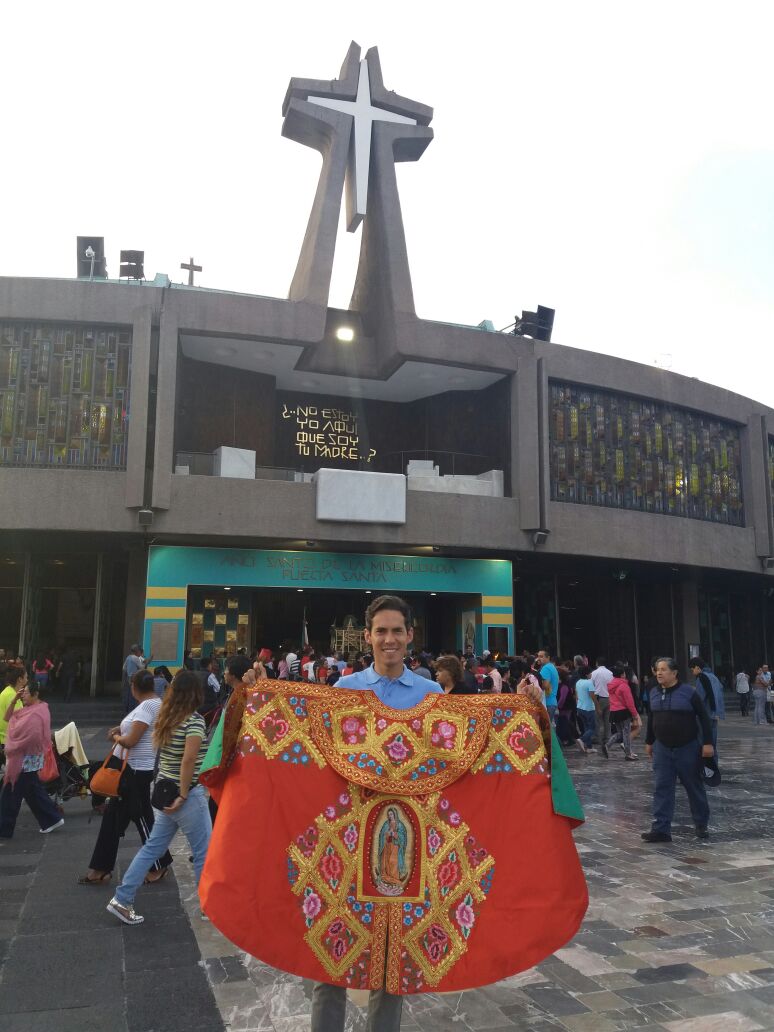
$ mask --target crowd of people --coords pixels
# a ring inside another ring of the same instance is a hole
[[[235,683],[263,678],[329,685],[367,683],[374,659],[373,653],[325,654],[307,646],[275,652],[263,647],[247,657],[242,650],[230,658],[186,655],[184,665],[174,676],[165,665],[151,668],[139,645],[133,645],[124,665],[125,718],[107,733],[114,755],[124,766],[120,795],[108,801],[81,885],[108,884],[112,878],[120,841],[131,822],[136,826],[142,847],[110,903],[111,912],[131,925],[142,920],[133,909],[138,886],[163,880],[172,862],[168,847],[178,828],[188,837],[196,873],[201,871],[216,810],[197,781],[209,731]],[[645,750],[655,763],[654,827],[642,837],[650,841],[669,841],[676,780],[685,786],[699,837],[706,837],[709,812],[696,758],[717,761],[718,723],[726,715],[723,685],[707,663],[696,655],[689,662],[693,685],[681,680],[674,659],[655,657],[646,676],[640,679],[630,664],[579,655],[562,661],[547,648],[510,657],[448,651],[435,654],[407,648],[404,660],[415,685],[430,682],[425,690],[453,694],[526,693],[543,703],[561,746],[577,748],[585,757],[599,753],[606,760],[619,754],[626,763],[640,758],[633,747],[646,725]],[[4,751],[5,778],[0,797],[0,837],[12,837],[22,801],[26,801],[44,834],[61,827],[64,819],[43,786],[42,771],[51,739],[50,715],[42,695],[54,688],[55,661],[42,655],[27,667],[20,656],[15,662],[0,661],[0,746]],[[753,672],[738,672],[734,684],[742,715],[749,716],[752,696],[755,724],[774,722],[774,694],[771,674],[764,663]],[[167,782],[177,790],[169,799],[152,798],[152,785]]]

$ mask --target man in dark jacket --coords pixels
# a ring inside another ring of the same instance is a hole
[[[674,812],[676,784],[678,777],[686,791],[697,838],[708,839],[709,807],[700,770],[700,758],[714,756],[711,721],[697,691],[693,686],[680,682],[676,660],[666,657],[658,660],[656,667],[657,684],[651,691],[646,740],[646,754],[653,759],[654,779],[653,820],[652,830],[641,835],[645,842],[671,842],[671,824]]]

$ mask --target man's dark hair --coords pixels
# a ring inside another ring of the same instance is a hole
[[[598,667],[606,665],[606,658],[603,656],[598,656],[596,659],[596,667]]]
[[[483,661],[482,665],[487,669],[491,669],[496,667],[496,663],[491,655],[486,657]]]
[[[549,660],[549,661],[553,660],[554,656],[553,650],[549,646],[541,645],[538,650],[539,653],[541,651],[545,653]]]
[[[228,658],[226,662],[226,669],[231,675],[242,680],[246,672],[250,669],[252,665],[247,657],[242,655],[233,655]]]
[[[370,631],[372,627],[373,620],[377,613],[384,610],[400,611],[404,619],[407,630],[413,628],[413,616],[410,606],[401,598],[394,595],[381,595],[372,601],[365,611],[365,626]]]
[[[703,658],[699,656],[695,656],[690,659],[689,664],[690,668],[698,667],[702,669],[707,665]]]
[[[625,668],[624,663],[618,662],[612,666],[612,671],[614,677],[619,678],[623,678],[625,674]]]

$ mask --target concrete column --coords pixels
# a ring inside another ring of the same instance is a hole
[[[544,530],[550,530],[549,507],[550,463],[550,436],[549,431],[551,414],[547,364],[545,358],[539,358],[537,371],[538,421],[539,469],[540,474],[539,483],[540,512],[541,518],[540,528]]]
[[[132,364],[130,388],[130,407],[127,450],[127,466],[125,504],[131,508],[141,508],[144,501],[144,490],[147,438],[151,351],[152,309],[148,306],[135,310],[132,329]]]
[[[151,505],[155,509],[169,509],[171,502],[171,487],[174,464],[174,440],[178,346],[178,317],[174,310],[162,309],[159,328],[158,369],[156,392],[157,402],[156,406],[155,435]]]
[[[689,658],[687,646],[691,643],[700,643],[698,584],[693,581],[686,581],[680,584],[679,595],[676,599],[676,658],[684,673]]]
[[[129,552],[124,631],[124,656],[128,655],[129,645],[136,643],[141,643],[144,624],[145,603],[147,576],[147,548],[139,547]]]
[[[512,430],[510,463],[512,496],[518,499],[520,526],[522,530],[542,529],[541,500],[539,395],[538,380],[538,362],[534,354],[518,358],[517,370],[511,379],[511,424]]]
[[[765,416],[753,414],[748,418],[747,425],[741,432],[742,456],[742,486],[746,525],[754,528],[756,555],[762,558],[774,556],[774,527],[772,523],[772,505],[769,466],[767,421]]]
[[[29,610],[31,601],[32,583],[32,555],[29,551],[24,554],[24,570],[18,646],[17,655],[25,656],[25,648],[29,622]]]
[[[103,658],[100,654],[101,631],[104,618],[102,611],[103,603],[104,553],[100,552],[97,556],[97,562],[92,643],[91,672],[89,690],[90,697],[95,698],[99,664]]]

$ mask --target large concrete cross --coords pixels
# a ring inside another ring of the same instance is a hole
[[[384,328],[386,312],[414,313],[414,307],[395,169],[396,162],[417,161],[432,139],[432,108],[385,89],[377,48],[369,49],[362,60],[360,46],[352,42],[337,79],[329,80],[292,78],[283,105],[283,135],[320,152],[323,163],[302,249],[288,296],[293,300],[327,306],[343,192],[346,196],[346,226],[351,233],[362,223],[361,253],[350,308],[363,313],[380,311],[379,324]]]
[[[350,145],[350,156],[347,172],[349,183],[349,197],[354,198],[354,211],[348,213],[347,231],[352,232],[356,230],[366,213],[372,142],[372,123],[378,121],[417,125],[419,120],[386,109],[373,104],[371,95],[368,63],[365,59],[360,60],[357,95],[354,101],[327,96],[308,95],[309,103],[345,112],[353,117],[353,134]]]

